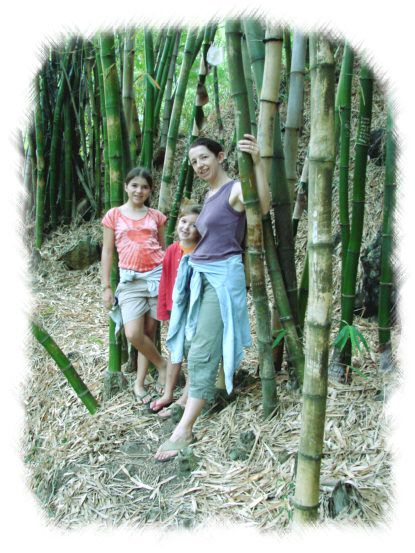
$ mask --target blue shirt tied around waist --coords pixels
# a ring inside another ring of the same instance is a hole
[[[184,255],[180,263],[173,293],[173,304],[166,344],[171,354],[171,362],[176,363],[182,363],[185,337],[190,343],[196,330],[201,299],[202,280],[201,275],[203,273],[218,295],[222,319],[224,324],[223,335],[223,363],[225,378],[226,389],[229,395],[233,388],[233,375],[243,359],[243,348],[251,346],[252,342],[250,334],[248,314],[246,299],[246,286],[244,268],[241,255],[235,255],[220,261],[205,263],[192,262],[189,255]]]
[[[118,338],[120,332],[123,325],[121,311],[118,301],[118,296],[120,285],[139,279],[145,280],[148,288],[150,297],[154,297],[158,295],[160,281],[162,270],[162,264],[149,271],[145,272],[138,272],[128,269],[119,268],[120,280],[114,295],[115,299],[114,305],[108,314],[115,323],[115,336]]]

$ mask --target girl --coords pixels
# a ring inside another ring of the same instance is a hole
[[[173,301],[172,299],[173,289],[177,274],[179,264],[183,255],[190,254],[194,249],[200,237],[195,224],[197,218],[201,211],[200,207],[196,205],[188,205],[182,208],[177,225],[177,232],[179,240],[168,247],[165,253],[160,284],[158,301],[157,306],[157,316],[158,320],[169,320],[172,307]],[[169,408],[173,399],[173,392],[177,382],[181,366],[181,363],[172,364],[170,359],[167,367],[166,382],[163,396],[150,403],[149,410],[153,413],[157,413],[161,411],[159,415],[162,418],[168,418],[172,413],[172,408]],[[188,381],[181,396],[174,405],[175,409],[183,411],[187,398]]]
[[[165,385],[166,361],[161,357],[154,344],[153,340],[156,327],[156,310],[158,290],[164,253],[164,228],[166,217],[160,212],[147,206],[153,186],[151,174],[145,169],[139,167],[131,170],[126,176],[125,188],[128,198],[127,202],[119,207],[111,208],[102,220],[104,230],[102,256],[102,283],[103,303],[107,309],[111,309],[114,303],[114,296],[111,289],[110,280],[114,246],[118,253],[120,273],[120,282],[115,293],[121,313],[126,338],[139,352],[137,363],[137,377],[134,387],[134,393],[140,405],[151,402],[151,397],[144,384],[149,359],[159,371],[158,386]]]
[[[189,148],[189,159],[195,173],[210,185],[202,211],[197,221],[197,227],[202,237],[190,258],[184,257],[180,265],[176,283],[167,344],[173,362],[181,361],[184,337],[182,329],[185,322],[185,335],[191,342],[188,358],[189,384],[188,398],[183,416],[170,438],[161,445],[155,456],[157,461],[167,461],[176,456],[181,449],[193,441],[193,426],[205,403],[212,396],[219,359],[223,357],[226,387],[229,394],[232,390],[232,377],[242,359],[244,347],[251,345],[246,299],[245,276],[241,253],[246,224],[245,207],[239,180],[231,180],[223,168],[224,153],[220,144],[207,138],[199,138]],[[257,143],[254,136],[247,134],[237,143],[240,151],[252,154],[261,210],[264,215],[269,209],[269,190]],[[190,293],[189,306],[185,311],[186,299]]]

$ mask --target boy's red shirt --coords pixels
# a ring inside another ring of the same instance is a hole
[[[172,295],[175,282],[177,275],[179,265],[184,252],[179,243],[180,242],[175,242],[166,249],[162,267],[162,273],[160,281],[157,308],[157,320],[169,320],[172,307]],[[185,252],[189,253],[195,248],[191,248]]]

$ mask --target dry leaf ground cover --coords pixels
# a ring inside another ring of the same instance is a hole
[[[240,384],[236,399],[220,412],[207,414],[198,422],[195,431],[197,441],[193,448],[195,458],[192,473],[183,473],[178,460],[167,463],[155,463],[153,454],[171,430],[172,423],[149,414],[135,402],[132,391],[133,375],[127,374],[129,388],[107,402],[102,399],[103,374],[106,369],[108,341],[106,313],[100,302],[99,262],[84,271],[68,271],[57,258],[72,243],[87,235],[99,237],[101,231],[99,223],[87,223],[76,229],[62,228],[45,244],[37,270],[33,273],[34,311],[43,325],[68,356],[102,407],[91,417],[71,389],[62,374],[40,345],[31,341],[27,351],[32,370],[24,388],[26,421],[23,443],[23,455],[27,466],[28,484],[53,524],[72,529],[96,521],[106,525],[130,524],[137,527],[148,524],[163,528],[192,527],[216,520],[234,522],[267,530],[288,528],[292,517],[291,499],[294,491],[294,470],[300,427],[301,397],[297,391],[287,391],[285,384],[287,377],[285,370],[277,376],[279,410],[276,416],[267,422],[262,417],[260,382],[256,372],[257,361],[254,347],[248,351],[242,369],[250,375]],[[391,456],[386,447],[387,423],[384,414],[384,390],[393,384],[395,376],[381,377],[376,372],[377,354],[362,359],[360,367],[367,379],[355,375],[351,385],[329,384],[321,490],[321,519],[327,518],[329,496],[338,480],[351,482],[360,494],[356,508],[345,511],[339,518],[363,524],[377,524],[383,519],[391,497]],[[246,460],[233,460],[230,455],[242,432],[253,431],[254,441]],[[360,319],[358,323],[375,353],[377,337],[375,324]],[[250,301],[252,330],[255,335],[253,308]]]

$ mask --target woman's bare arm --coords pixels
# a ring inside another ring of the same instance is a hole
[[[101,281],[103,289],[103,304],[109,309],[111,308],[114,300],[112,291],[110,285],[110,279],[115,241],[114,230],[104,226],[103,239],[103,243],[101,259]]]

